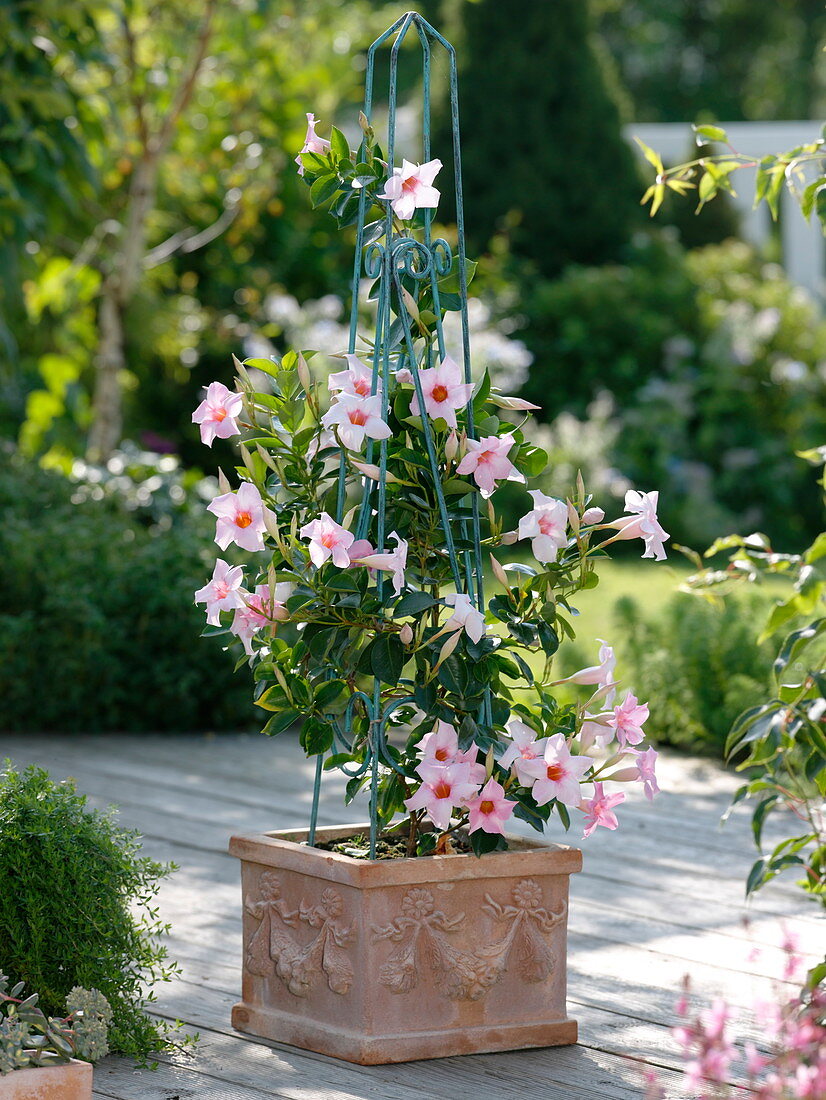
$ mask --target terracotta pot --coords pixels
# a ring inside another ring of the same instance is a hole
[[[93,1066],[89,1063],[73,1060],[67,1063],[17,1070],[0,1077],[0,1100],[91,1100],[92,1096]]]
[[[376,861],[361,860],[306,846],[306,830],[232,837],[228,850],[242,861],[243,951],[242,999],[233,1009],[232,1024],[242,1031],[365,1065],[462,1054],[575,1043],[578,1025],[566,1015],[566,942],[569,875],[582,867],[580,850],[511,837],[509,851],[482,856],[450,855]],[[355,835],[366,825],[318,829],[317,840],[328,841]]]

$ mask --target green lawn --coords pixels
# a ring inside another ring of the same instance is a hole
[[[690,565],[680,559],[676,564],[647,561],[605,562],[598,566],[599,583],[597,588],[580,593],[574,603],[580,613],[575,622],[578,645],[593,648],[596,638],[603,638],[611,644],[614,631],[613,607],[622,596],[632,596],[647,616],[658,611],[676,592],[679,584],[692,572]]]
[[[580,667],[598,663],[599,637],[620,650],[613,613],[616,602],[623,596],[633,597],[646,617],[657,613],[677,591],[678,585],[692,572],[689,564],[681,560],[676,563],[641,561],[622,562],[604,561],[598,567],[599,581],[597,588],[581,592],[573,604],[579,613],[573,620],[576,636],[575,643],[565,640],[554,663],[555,675],[565,675]],[[541,676],[544,666],[544,658],[538,652],[529,662],[537,676]],[[496,583],[491,576],[488,580],[487,591],[489,595],[496,591]],[[497,624],[492,629],[505,633],[504,625]]]

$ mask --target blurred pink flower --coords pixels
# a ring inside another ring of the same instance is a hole
[[[505,830],[505,823],[512,813],[517,802],[506,798],[504,788],[495,779],[490,778],[476,797],[465,802],[469,812],[469,833],[481,828],[485,833],[502,834]]]
[[[635,756],[639,779],[643,784],[645,796],[652,801],[654,796],[660,792],[655,773],[655,767],[658,754],[654,747],[649,747],[644,751],[638,751]]]
[[[207,623],[211,625],[220,625],[220,612],[234,609],[242,606],[241,587],[243,580],[243,570],[241,566],[230,567],[227,562],[220,558],[216,561],[211,581],[194,593],[194,603],[206,603]]]
[[[524,483],[525,479],[507,457],[515,442],[514,436],[510,433],[500,437],[488,436],[478,440],[467,439],[466,443],[467,451],[457,467],[457,474],[473,474],[474,478],[483,498],[490,497],[496,488],[496,481],[505,479]]]
[[[236,419],[241,413],[243,401],[242,394],[232,392],[222,383],[216,381],[209,384],[204,399],[192,414],[192,422],[200,425],[201,441],[211,447],[215,438],[226,439],[241,432]]]
[[[607,725],[615,729],[618,742],[623,748],[628,744],[635,745],[642,741],[644,737],[642,726],[649,716],[649,709],[647,704],[639,704],[637,699],[629,690],[622,703],[614,708],[613,716],[607,718]]]
[[[319,518],[303,526],[300,530],[300,536],[309,540],[309,551],[311,560],[315,566],[319,567],[330,558],[337,567],[344,568],[350,565],[349,549],[354,545],[354,535],[323,512]]]
[[[618,825],[617,817],[613,812],[613,808],[625,800],[626,794],[622,792],[605,795],[602,782],[595,782],[594,787],[594,796],[589,800],[583,801],[579,807],[586,815],[584,834],[586,838],[592,834],[597,827],[601,826],[611,830],[617,829]]]
[[[568,510],[565,502],[548,496],[537,489],[529,492],[534,501],[534,508],[519,520],[518,533],[520,539],[532,539],[532,555],[541,563],[555,562],[559,550],[565,547],[567,543]]]
[[[566,682],[570,682],[583,685],[596,685],[601,688],[613,683],[615,677],[616,659],[613,648],[601,639],[596,639],[601,642],[599,653],[599,665],[588,667],[577,672],[566,678]],[[612,706],[617,690],[613,687],[604,698],[607,706]]]
[[[389,200],[396,216],[403,220],[410,220],[417,208],[437,208],[440,192],[432,186],[436,175],[442,167],[442,162],[437,159],[421,165],[416,165],[403,159],[402,168],[394,168],[392,176],[385,183],[384,191],[376,195],[380,199]]]
[[[419,379],[421,384],[426,412],[431,419],[443,419],[448,426],[455,429],[457,425],[456,412],[466,406],[472,393],[473,385],[464,382],[461,368],[450,356],[446,356],[437,366],[419,371]],[[410,407],[411,414],[415,416],[420,414],[418,398],[414,392]]]
[[[307,129],[304,144],[295,159],[295,163],[298,165],[298,176],[304,176],[304,169],[301,158],[302,154],[309,152],[320,154],[326,153],[330,148],[330,144],[329,140],[318,137],[315,132],[315,126],[319,123],[313,113],[307,113]]]
[[[363,447],[365,438],[386,439],[390,437],[391,430],[381,416],[382,398],[378,395],[366,397],[345,392],[339,395],[321,419],[321,425],[331,430],[335,428],[342,445],[348,449],[358,451]]]
[[[274,522],[275,517],[264,505],[257,487],[249,482],[243,482],[236,493],[230,492],[216,497],[206,508],[217,517],[215,541],[223,550],[232,542],[249,551],[264,550],[263,535],[266,529],[265,513],[271,516]]]

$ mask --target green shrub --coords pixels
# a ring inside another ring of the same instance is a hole
[[[243,679],[233,676],[232,658],[222,651],[220,638],[195,644],[204,626],[203,610],[193,604],[193,592],[205,583],[215,557],[210,518],[202,509],[171,515],[162,523],[152,523],[150,513],[160,502],[130,512],[119,493],[105,491],[100,485],[78,485],[57,474],[12,459],[0,471],[0,560],[0,696],[3,700],[2,728],[15,731],[38,730],[68,731],[237,729],[252,724],[252,706]]]
[[[645,617],[639,604],[631,596],[618,600],[614,611],[619,634],[623,639],[619,654],[625,671],[624,680],[630,684],[639,697],[651,703],[651,715],[646,730],[653,741],[723,758],[726,738],[734,720],[752,701],[766,693],[771,676],[772,646],[754,641],[765,617],[769,601],[759,597],[727,600],[723,608],[683,595],[675,595],[655,618]]]
[[[117,826],[112,815],[90,810],[71,782],[53,783],[46,771],[32,766],[20,775],[7,760],[0,779],[0,971],[38,991],[40,1008],[48,1015],[62,1015],[67,997],[76,985],[97,989],[108,999],[113,1015],[109,1036],[110,1049],[141,1059],[170,1046],[174,1028],[151,1019],[145,1011],[153,985],[178,973],[158,938],[168,930],[158,920],[152,903],[160,880],[175,869],[140,855],[140,837]]]
[[[660,373],[665,345],[677,337],[695,339],[699,323],[695,285],[686,266],[684,250],[666,236],[641,235],[625,252],[625,262],[592,267],[570,266],[554,281],[526,278],[518,306],[525,323],[516,333],[535,357],[522,395],[542,406],[544,418],[551,420],[563,411],[581,415],[602,390],[611,392],[624,403],[651,377]]]
[[[822,510],[815,488],[816,474],[794,459],[794,451],[819,445],[826,434],[826,324],[807,292],[791,283],[779,267],[761,262],[749,247],[737,241],[689,253],[686,262],[696,286],[701,338],[693,344],[688,338],[665,348],[662,372],[622,401],[619,412],[623,427],[614,450],[614,461],[633,482],[660,488],[663,524],[680,540],[696,545],[708,543],[719,533],[762,531],[775,543],[796,551],[822,527]]]

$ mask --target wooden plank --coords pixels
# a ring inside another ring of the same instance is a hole
[[[291,794],[275,791],[263,814],[232,800],[224,805],[212,796],[199,796],[194,807],[189,793],[174,789],[173,798],[157,785],[132,778],[128,772],[121,778],[96,779],[90,767],[84,771],[84,790],[99,803],[114,797],[122,808],[123,821],[138,826],[147,836],[167,835],[186,846],[223,849],[229,832],[289,826],[307,819],[309,798],[296,800]],[[713,862],[697,867],[697,846],[694,832],[675,841],[656,832],[654,818],[644,835],[636,832],[632,818],[619,836],[600,832],[585,845],[586,873],[590,862],[596,871],[601,864],[612,869],[619,859],[629,882],[652,881],[650,861],[657,859],[661,893],[680,888],[675,876],[687,876],[706,892],[741,909],[743,879],[755,856],[747,839],[741,848],[734,842],[712,852]],[[751,905],[753,912],[766,911],[783,914],[799,910],[799,891],[782,879],[760,894]],[[342,813],[329,796],[322,800],[321,823],[333,823]],[[531,829],[518,822],[514,829],[531,836]],[[52,763],[56,776],[62,773],[55,768],[60,755],[52,753]],[[145,825],[141,810],[151,810]],[[225,831],[211,827],[220,822],[225,826]],[[669,818],[668,809],[664,804],[662,817]],[[616,847],[618,857],[611,854]]]

